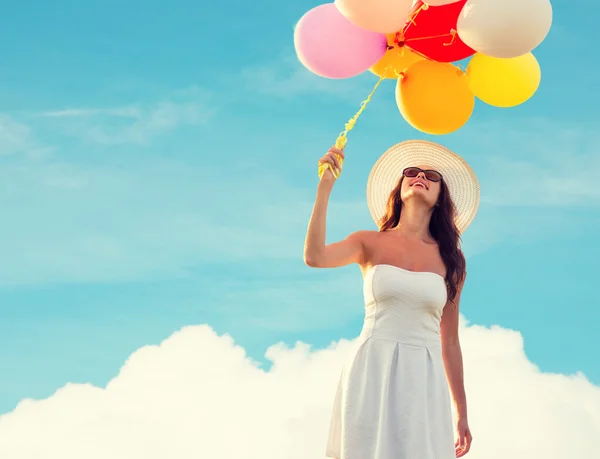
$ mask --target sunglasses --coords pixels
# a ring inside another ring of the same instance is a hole
[[[438,172],[434,170],[424,170],[417,167],[408,167],[404,169],[403,173],[404,177],[413,178],[417,176],[421,173],[425,174],[426,179],[432,182],[438,182],[442,180],[442,175]]]

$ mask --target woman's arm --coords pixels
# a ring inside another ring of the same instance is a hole
[[[355,262],[360,263],[363,256],[363,231],[353,233],[343,240],[326,246],[326,216],[329,199],[333,186],[336,180],[330,170],[326,170],[318,186],[315,202],[306,235],[304,251],[304,262],[311,267],[327,268],[343,266]],[[321,159],[339,167],[335,154],[340,154],[343,158],[343,151],[332,149]]]
[[[455,300],[455,304],[448,304],[444,309],[441,321],[441,328],[442,350],[446,373],[454,401],[458,417],[467,418],[467,407],[464,383],[462,354],[458,332],[459,318],[459,303],[462,285],[460,286]]]
[[[468,423],[466,394],[464,384],[463,361],[458,331],[459,321],[459,307],[460,297],[464,281],[459,286],[456,298],[453,304],[446,304],[441,321],[441,329],[442,351],[445,369],[457,414],[457,429],[459,437],[456,444],[457,450],[457,457],[461,457],[469,451],[472,439],[472,437]]]

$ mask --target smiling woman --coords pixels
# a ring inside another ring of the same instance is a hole
[[[458,285],[463,282],[465,275],[465,262],[464,257],[458,247],[459,233],[454,223],[455,209],[447,186],[440,172],[424,167],[408,167],[403,170],[403,174],[394,190],[390,193],[385,214],[381,219],[380,231],[392,230],[399,225],[403,208],[402,203],[409,203],[414,198],[423,200],[427,209],[432,209],[429,229],[432,237],[436,240],[440,255],[444,263],[449,295],[452,300],[457,295]],[[405,219],[413,220],[422,216],[406,217],[407,213],[416,207],[408,205],[404,208]]]
[[[470,450],[472,438],[468,422],[462,356],[458,333],[458,306],[466,272],[464,256],[459,246],[460,235],[473,220],[479,204],[479,185],[474,173],[463,159],[440,145],[423,141],[408,141],[393,146],[377,161],[370,174],[366,191],[370,211],[380,231],[358,231],[342,241],[326,245],[325,219],[328,200],[334,182],[341,172],[344,152],[333,147],[319,162],[328,167],[322,175],[306,238],[304,259],[312,267],[335,267],[356,263],[362,270],[365,307],[365,320],[355,351],[344,364],[333,406],[326,455],[336,459],[370,458],[375,459],[448,459],[462,456]],[[450,391],[456,408],[458,438],[454,441],[450,397]]]

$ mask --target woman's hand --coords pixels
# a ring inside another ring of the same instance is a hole
[[[464,456],[470,449],[472,441],[472,435],[466,418],[459,418],[457,424],[457,430],[458,438],[455,444],[456,457],[458,458]]]
[[[321,178],[321,181],[335,181],[337,176],[338,178],[342,170],[343,162],[345,157],[344,154],[343,149],[339,149],[333,146],[318,162],[319,166],[323,164],[329,164],[333,167],[336,172],[335,176],[329,167],[324,172]]]

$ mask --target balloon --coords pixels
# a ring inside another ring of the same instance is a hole
[[[514,58],[504,59],[486,56],[477,52],[473,57],[467,67],[470,88],[476,97],[490,105],[498,107],[512,107],[527,101],[537,90],[541,80],[541,72],[539,64],[534,55],[530,53]]]
[[[460,37],[456,34],[457,20],[462,9],[467,0],[462,0],[443,6],[429,8],[420,0],[415,3],[411,12],[413,16],[413,22],[409,22],[404,29],[405,42],[408,47],[429,58],[439,62],[451,62],[461,60],[474,54],[474,50],[464,44]]]
[[[552,21],[552,6],[548,0],[468,0],[459,17],[457,24],[458,34],[465,43],[477,51],[488,56],[500,58],[509,58],[521,56],[533,50],[543,41],[549,32]]]
[[[301,63],[315,74],[329,78],[349,78],[366,71],[383,57],[387,49],[387,40],[385,35],[365,30],[354,25],[339,12],[333,3],[318,6],[307,12],[296,25],[294,33],[294,43],[297,55]]]
[[[469,87],[468,78],[465,73],[450,64],[426,60],[422,60],[414,64],[407,69],[403,78],[399,78],[396,88],[396,102],[403,117],[412,127],[429,134],[446,134],[457,130],[465,124],[471,116],[474,108],[475,98]]]
[[[459,0],[427,0],[423,3],[425,3],[430,6],[442,6],[453,3],[457,2]]]
[[[359,27],[372,31],[386,34],[396,32],[402,29],[405,23],[412,5],[412,0],[335,0],[335,4],[341,13],[353,23]]]
[[[383,58],[370,68],[371,72],[379,77],[383,76],[385,72],[385,78],[392,79],[397,79],[402,72],[415,62],[423,58],[404,46],[400,47],[395,42],[396,33],[387,35],[388,46],[393,48],[387,50]],[[387,70],[389,66],[391,69]]]

